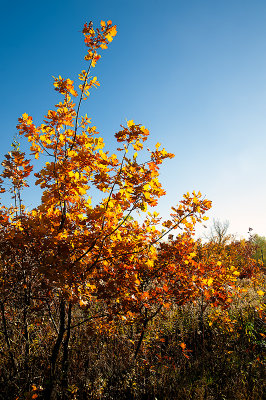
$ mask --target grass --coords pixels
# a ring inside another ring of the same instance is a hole
[[[263,400],[266,394],[265,379],[265,361],[266,337],[264,305],[263,299],[248,281],[244,281],[240,284],[246,291],[235,297],[229,308],[225,309],[210,307],[200,301],[182,306],[175,305],[159,314],[148,324],[138,356],[134,359],[134,354],[141,332],[141,322],[132,322],[119,318],[113,321],[106,319],[91,319],[85,324],[77,325],[80,320],[87,317],[94,310],[84,311],[77,307],[73,309],[73,323],[78,326],[72,329],[68,347],[67,386],[62,386],[63,372],[62,364],[63,356],[63,346],[59,353],[55,368],[55,379],[51,399],[102,399],[117,400],[121,399],[152,400],[158,399],[233,400]],[[8,349],[2,329],[0,336],[1,351],[0,366],[0,398],[7,400],[39,398],[45,398],[43,389],[49,379],[50,358],[56,337],[55,327],[59,322],[59,306],[55,299],[48,312],[45,308],[31,308],[28,327],[29,337],[29,349],[26,353],[25,338],[23,330],[23,311],[19,304],[10,302],[5,308],[5,312],[10,345]],[[12,366],[10,353],[14,359],[16,370]]]

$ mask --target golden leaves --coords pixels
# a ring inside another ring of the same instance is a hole
[[[108,19],[107,24],[105,21],[101,21],[100,25],[101,25],[100,29],[96,28],[96,30],[93,29],[93,23],[85,24],[83,30],[84,37],[84,41],[87,47],[88,47],[88,51],[84,59],[91,61],[91,67],[95,67],[97,61],[99,60],[100,56],[97,51],[101,48],[102,49],[107,49],[109,41],[110,43],[117,34],[117,29],[115,25],[112,25],[112,21]]]
[[[210,286],[211,286],[213,282],[213,278],[209,278],[207,281],[207,285]]]
[[[25,179],[29,176],[33,169],[33,167],[30,163],[31,160],[25,159],[25,154],[19,150],[14,150],[5,155],[5,159],[1,165],[5,168],[1,174],[2,178],[7,178],[11,180],[13,187],[12,192],[14,189],[20,190],[24,187],[29,187]]]
[[[116,35],[117,34],[117,30],[116,26],[112,26],[108,28],[105,34],[106,39],[110,42],[111,42]]]
[[[135,124],[133,120],[131,120],[127,122],[127,127],[122,126],[123,130],[120,131],[115,134],[115,136],[118,142],[119,142],[136,143],[134,144],[140,143],[146,141],[149,134],[149,132],[145,127],[140,125],[141,124]],[[141,148],[135,147],[134,148],[135,150],[139,150]]]
[[[79,79],[84,81],[84,83],[80,85],[79,84],[79,88],[82,92],[83,100],[86,100],[87,98],[90,94],[90,89],[93,87],[97,88],[96,87],[100,86],[100,84],[97,80],[97,77],[88,77],[88,75],[84,69],[80,75],[79,74]]]
[[[135,125],[133,120],[129,120],[128,122],[127,120],[127,124],[128,128],[129,128]]]
[[[54,79],[54,84],[55,90],[64,95],[71,94],[76,97],[77,95],[77,93],[74,88],[73,81],[72,81],[69,79],[64,79],[60,76],[57,78],[53,77]]]

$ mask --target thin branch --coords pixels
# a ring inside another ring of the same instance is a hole
[[[46,301],[49,314],[49,316],[55,329],[57,334],[59,334],[59,331],[57,327],[51,312],[51,309],[49,304],[47,300]]]
[[[77,109],[75,122],[74,135],[73,142],[69,149],[70,151],[73,149],[76,139],[78,125],[78,121],[80,109],[81,104],[83,97],[83,95],[88,78],[94,57],[96,50],[95,50],[92,57],[91,61],[85,76],[84,82],[82,88],[80,97]],[[69,157],[68,156],[67,153],[65,158]]]
[[[84,320],[74,325],[70,326],[70,329],[77,327],[93,319],[106,317],[109,314],[101,314],[103,315],[90,316],[92,317],[87,318]]]
[[[88,250],[79,257],[73,262],[73,265],[78,262],[90,252],[94,247],[96,245],[97,239],[95,239],[92,243]]]
[[[128,213],[117,226],[117,227],[113,229],[113,231],[106,235],[102,240],[100,250],[98,254],[97,258],[93,263],[92,267],[97,263],[102,249],[103,247],[104,241],[123,225],[130,215],[134,210],[135,209],[135,205],[133,205],[133,206]],[[74,261],[73,264],[77,263],[79,261],[87,255],[95,246],[99,238],[98,236],[92,243],[92,244],[86,252],[85,252]]]
[[[105,240],[109,237],[126,222],[126,221],[135,207],[133,206],[132,208],[126,216],[122,221],[113,231],[106,235],[103,239],[97,256],[95,261],[92,264],[86,271],[87,272],[93,268],[98,262],[101,255],[101,252],[103,248]]]
[[[107,261],[116,258],[126,255],[138,254],[150,249],[150,247],[157,243],[160,240],[167,234],[174,229],[178,227],[179,224],[181,224],[181,222],[192,214],[192,212],[191,212],[184,217],[178,222],[170,228],[164,234],[160,235],[157,239],[153,241],[148,245],[147,245],[143,248],[142,249],[130,252],[121,253],[117,255],[100,259],[97,262]],[[95,263],[94,261],[93,266]]]
[[[122,171],[124,161],[125,161],[127,151],[128,147],[128,144],[125,149],[125,150],[121,163],[121,165],[113,184],[107,201],[105,210],[107,211],[108,209],[109,203],[111,199],[112,194],[114,190],[114,188],[117,183],[117,181]],[[101,230],[103,229],[105,220],[105,216],[104,214],[103,218]]]
[[[3,327],[3,331],[5,339],[8,349],[8,351],[11,361],[15,374],[17,370],[13,354],[11,350],[10,341],[9,334],[8,336],[7,324],[5,314],[4,305],[2,301],[0,301],[1,314],[2,318]]]

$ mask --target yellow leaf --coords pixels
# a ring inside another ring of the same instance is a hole
[[[169,220],[164,222],[163,223],[162,225],[167,228],[170,228],[172,226],[172,222]]]
[[[81,195],[86,194],[87,190],[83,188],[79,188],[78,190]]]
[[[138,286],[140,283],[140,279],[139,281],[138,276],[139,275],[135,274],[135,279],[136,277],[135,282]]]
[[[262,290],[258,290],[260,291],[257,291],[257,294],[260,296],[264,296],[264,292]]]
[[[207,285],[210,286],[212,285],[213,279],[214,278],[209,278],[207,282]]]
[[[146,265],[149,267],[153,267],[154,263],[153,260],[149,259],[148,261],[147,259]]]
[[[134,121],[133,120],[129,120],[128,122],[127,120],[127,125],[129,128],[134,125]]]
[[[111,34],[107,34],[106,37],[109,42],[110,42],[114,39],[113,38]]]
[[[147,204],[146,203],[142,203],[141,210],[145,212],[147,211]]]

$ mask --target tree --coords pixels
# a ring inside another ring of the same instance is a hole
[[[213,219],[213,225],[210,230],[210,233],[205,237],[211,241],[216,242],[219,244],[225,243],[229,241],[232,239],[231,235],[228,235],[227,233],[229,226],[229,221],[225,220],[227,221],[222,222],[217,219]]]
[[[266,238],[257,234],[255,234],[251,236],[251,240],[252,240],[256,247],[255,259],[258,261],[258,260],[262,261],[264,267],[265,269],[266,263]]]
[[[14,203],[12,207],[1,206],[0,236],[1,248],[1,313],[7,361],[12,367],[6,379],[14,380],[19,370],[23,370],[23,387],[30,392],[35,348],[35,336],[47,323],[48,359],[44,367],[43,398],[50,398],[53,393],[57,372],[61,371],[62,396],[66,396],[69,352],[69,343],[73,329],[94,318],[107,318],[107,322],[118,316],[130,315],[140,319],[144,325],[169,301],[169,294],[175,287],[175,266],[167,258],[162,264],[160,242],[163,237],[173,230],[183,226],[185,230],[179,252],[183,252],[182,259],[191,257],[188,251],[190,246],[183,243],[190,243],[195,223],[205,219],[204,214],[211,206],[210,201],[202,198],[200,193],[186,194],[180,204],[174,208],[170,220],[164,222],[165,230],[158,229],[158,214],[147,212],[147,208],[156,206],[159,198],[165,193],[158,179],[160,166],[165,159],[174,157],[158,144],[153,151],[148,149],[149,157],[145,162],[139,160],[139,155],[149,134],[148,128],[131,120],[114,135],[118,143],[117,154],[110,154],[104,148],[104,143],[87,115],[80,116],[81,103],[87,99],[92,88],[99,86],[98,79],[90,74],[100,57],[100,50],[106,49],[116,34],[116,26],[110,21],[101,21],[101,27],[94,30],[92,22],[85,24],[83,31],[85,43],[88,49],[85,59],[90,65],[79,74],[80,84],[77,92],[71,79],[54,78],[54,88],[62,96],[62,100],[45,116],[42,124],[35,125],[31,116],[25,113],[19,119],[17,127],[20,135],[27,139],[30,144],[30,154],[39,160],[40,170],[35,172],[30,160],[20,150],[18,142],[13,143],[13,150],[4,157],[2,177],[9,182]],[[34,172],[36,183],[43,190],[40,204],[32,210],[27,210],[22,200],[22,190],[28,186],[26,179]],[[74,306],[84,312],[89,310],[89,317],[76,320],[73,316]],[[102,193],[102,200],[95,206],[92,201],[94,188]],[[143,223],[130,216],[134,213],[145,213],[146,217]],[[17,326],[21,328],[21,336],[16,336]],[[194,296],[187,292],[185,300]],[[142,339],[142,335],[137,346],[136,356]],[[73,99],[80,96],[76,104]],[[14,327],[13,320],[19,321]]]

